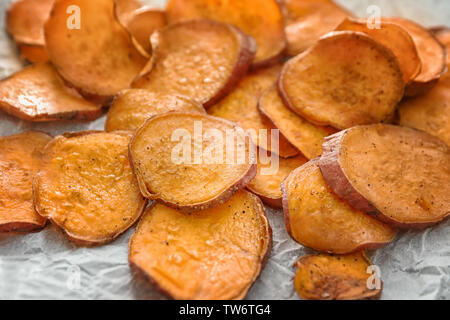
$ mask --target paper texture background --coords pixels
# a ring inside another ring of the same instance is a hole
[[[60,235],[51,225],[41,232],[22,236],[0,235],[0,299],[165,299],[152,286],[133,276],[128,266],[128,240],[133,231],[131,230],[109,245],[97,248],[78,248]],[[370,254],[374,262],[381,270],[384,283],[383,299],[450,299],[450,220],[440,225],[422,232],[407,232],[399,233],[395,241],[386,247]],[[247,299],[298,299],[293,287],[294,263],[298,258],[309,251],[291,240],[285,231],[282,212],[268,209],[268,215],[273,229],[274,245],[271,257],[258,280],[248,294]],[[379,5],[383,15],[398,15],[414,19],[428,26],[442,25],[450,22],[450,0],[383,0],[359,1],[341,0],[342,4],[360,16],[365,16],[368,5]],[[15,119],[0,112],[0,135],[8,135],[17,133],[27,129],[36,129],[46,131],[54,135],[66,132],[93,129],[103,129],[104,117],[90,123],[31,124]],[[4,29],[4,12],[10,0],[0,0],[0,78],[4,78],[23,66],[16,48],[7,35]],[[163,6],[165,1],[146,1],[152,5]]]

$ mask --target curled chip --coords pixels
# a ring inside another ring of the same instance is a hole
[[[40,132],[30,131],[15,135],[0,138],[0,232],[27,232],[42,229],[46,224],[47,220],[36,213],[33,206],[32,189],[33,177],[39,170],[41,165],[42,155],[41,151],[52,138],[48,135]]]
[[[266,157],[258,157],[257,173],[254,179],[248,184],[247,189],[257,195],[268,205],[275,208],[282,208],[282,197],[281,184],[290,173],[295,169],[301,166],[307,162],[307,159],[300,155],[300,156],[284,159],[285,158],[279,158],[275,153]]]
[[[380,22],[379,28],[372,28],[367,20],[354,20],[346,18],[337,28],[336,31],[353,31],[362,32],[368,35],[378,42],[385,46],[393,52],[399,63],[405,83],[409,83],[417,77],[421,71],[422,65],[417,49],[413,40],[406,30],[395,24],[387,22]]]
[[[438,223],[450,215],[450,204],[449,200],[450,188],[450,148],[438,139],[424,132],[408,128],[381,124],[376,125],[355,127],[341,132],[327,138],[323,146],[324,151],[320,161],[320,167],[326,181],[336,194],[345,200],[356,209],[373,214],[381,220],[402,228],[422,228]]]
[[[146,276],[163,292],[174,299],[187,300],[236,300],[243,299],[263,268],[272,247],[272,232],[262,204],[259,198],[246,191],[240,191],[227,202],[216,208],[197,212],[187,215],[160,204],[155,204],[147,210],[129,244],[129,264]]]
[[[352,254],[339,256],[324,254],[303,256],[296,262],[297,272],[294,281],[294,285],[298,294],[302,299],[311,300],[348,300],[377,299],[381,297],[382,289],[382,282],[379,274],[369,273],[370,268],[373,264],[363,251]],[[377,269],[373,269],[375,273]]]
[[[45,47],[40,46],[23,44],[19,44],[19,48],[21,52],[22,57],[32,63],[36,63],[47,62],[49,59],[47,52],[45,48]]]
[[[335,29],[337,25],[347,17],[351,17],[353,15],[342,7],[331,0],[284,0],[286,26],[285,30],[288,46],[287,50],[289,55],[294,56],[306,50],[310,47],[323,35]]]
[[[121,92],[114,100],[112,106],[109,110],[105,126],[105,131],[124,130],[134,131],[146,122],[145,121],[153,116],[171,111],[196,112],[205,113],[204,108],[200,105],[188,98],[183,96],[162,94],[142,89],[128,89]]]
[[[329,190],[319,168],[317,158],[292,172],[282,184],[283,198],[283,206],[287,231],[294,239],[303,245],[323,252],[339,254],[346,254],[365,249],[376,249],[389,243],[394,239],[395,231],[381,222],[359,211],[355,210]]]
[[[384,21],[397,24],[406,30],[412,38],[415,44],[422,63],[421,73],[406,87],[405,95],[410,97],[419,95],[427,91],[437,84],[441,76],[446,70],[446,52],[445,48],[436,38],[431,31],[412,21],[401,18],[382,18],[382,21]]]
[[[153,56],[142,75],[134,82],[133,87],[148,89],[157,92],[163,92],[169,94],[181,94],[191,98],[207,107],[212,105],[228,94],[245,74],[253,59],[256,47],[254,41],[236,28],[232,26],[208,20],[193,20],[171,25],[152,34],[152,44]]]
[[[10,77],[0,81],[0,109],[16,117],[29,121],[43,122],[60,120],[64,119],[77,120],[94,120],[103,114],[102,108],[94,104],[83,99],[76,91],[65,86],[64,82],[49,63],[42,63],[29,66],[23,69]]]
[[[121,90],[128,88],[133,80],[139,73],[145,64],[146,60],[135,48],[128,33],[115,19],[114,6],[114,0],[56,0],[50,17],[45,24],[45,34],[47,49],[50,59],[62,77],[84,95],[95,98],[103,102]]]
[[[279,6],[275,0],[252,0],[240,1],[218,0],[170,0],[166,10],[169,24],[185,20],[204,18],[231,24],[237,27],[256,40],[258,47],[253,65],[255,67],[267,66],[278,61],[282,56],[286,46],[286,42],[283,27],[283,18]]]
[[[117,18],[118,21],[123,25],[127,25],[129,19],[133,16],[134,12],[142,8],[142,5],[140,0],[115,0],[115,14]]]
[[[229,120],[238,124],[246,130],[248,130],[252,138],[253,142],[261,148],[278,154],[283,157],[297,156],[298,152],[283,136],[279,135],[279,139],[274,140],[277,146],[272,145],[272,131],[277,129],[273,125],[267,118],[258,111],[258,101],[261,94],[275,82],[280,72],[280,66],[274,66],[272,67],[258,70],[245,76],[234,91],[225,98],[208,110],[209,114]]]
[[[308,122],[285,106],[278,94],[276,87],[275,85],[264,92],[260,98],[258,105],[259,111],[271,121],[280,131],[283,136],[308,159],[312,159],[321,155],[322,151],[322,144],[325,137],[337,131],[330,127],[320,127]]]
[[[255,148],[243,130],[232,123],[224,120],[199,113],[179,113],[173,112],[156,116],[148,120],[135,134],[130,144],[130,152],[135,173],[138,179],[142,193],[146,198],[157,199],[165,203],[169,206],[187,212],[205,209],[216,206],[226,201],[238,190],[246,187],[256,174]]]
[[[81,132],[57,137],[46,146],[45,157],[41,171],[36,176],[33,187],[34,201],[37,212],[57,226],[74,242],[81,245],[98,245],[111,242],[128,229],[140,218],[146,203],[139,191],[138,184],[132,171],[128,156],[127,148],[131,137],[130,133],[120,132],[109,133],[101,132]]]
[[[302,54],[288,61],[283,68],[279,82],[279,88],[281,96],[288,107],[306,119],[318,125],[329,125],[339,129],[343,129],[358,125],[376,123],[386,120],[394,113],[397,103],[402,99],[405,85],[400,67],[393,53],[388,49],[363,33],[347,31],[337,31],[323,37],[311,48]]]
[[[442,28],[440,28],[436,30],[434,30],[434,34],[439,41],[446,47],[447,55],[447,68],[449,68],[450,66],[450,29],[446,27]]]

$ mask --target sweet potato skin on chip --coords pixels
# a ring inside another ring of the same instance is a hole
[[[302,256],[296,263],[297,271],[294,281],[294,285],[297,292],[302,299],[311,300],[347,300],[378,299],[381,297],[382,289],[382,282],[380,278],[380,288],[370,289],[368,287],[369,278],[371,275],[367,273],[368,267],[373,265],[364,252],[360,252],[352,254],[339,256],[324,254]]]
[[[129,161],[127,148],[131,137],[130,133],[117,131],[113,133],[87,131],[59,136],[47,145],[45,152],[45,158],[41,171],[36,175],[33,185],[33,194],[36,211],[43,217],[47,218],[64,232],[70,240],[79,245],[87,246],[100,245],[111,242],[132,226],[140,217],[146,205],[146,201],[140,193],[138,185]]]
[[[278,151],[272,146],[271,139],[272,130],[276,130],[272,123],[263,115],[258,110],[258,101],[261,94],[277,80],[281,67],[278,65],[272,67],[258,70],[246,75],[240,82],[234,91],[215,105],[208,109],[208,113],[214,116],[223,118],[238,124],[246,130],[252,130],[252,139],[259,147],[278,154],[283,157],[291,157],[297,155],[298,151],[281,135],[279,136],[278,147]],[[267,130],[267,139],[260,139],[259,134],[261,130]]]
[[[324,151],[320,161],[320,168],[327,183],[334,192],[356,209],[375,215],[378,219],[397,227],[404,228],[423,228],[437,223],[445,219],[450,213],[450,205],[448,198],[450,191],[450,148],[437,138],[418,130],[390,125],[375,125],[355,127],[341,132],[327,138],[323,146]]]
[[[318,163],[318,158],[291,172],[282,185],[283,199],[283,208],[285,216],[286,229],[293,239],[305,246],[324,252],[338,254],[345,254],[367,249],[374,249],[384,246],[394,239],[395,231],[388,226],[365,214],[352,208],[330,191],[322,176]]]
[[[422,65],[417,49],[413,40],[406,30],[395,24],[387,22],[380,22],[380,28],[369,28],[367,20],[355,20],[347,18],[335,29],[338,31],[351,31],[362,32],[368,35],[392,51],[398,60],[403,76],[405,83],[409,83],[417,77],[421,71]]]
[[[32,63],[41,63],[49,61],[49,58],[47,53],[45,49],[45,48],[46,47],[33,45],[19,44],[19,49],[23,58],[27,60]]]
[[[238,300],[243,299],[263,268],[268,257],[272,246],[272,232],[262,204],[258,197],[246,191],[240,191],[227,202],[216,208],[197,212],[187,215],[160,204],[155,204],[147,210],[130,241],[129,248],[129,261],[132,268],[142,273],[164,293],[174,299],[187,300]]]
[[[76,91],[65,86],[64,82],[49,63],[41,63],[33,65],[27,67],[0,82],[0,109],[14,116],[27,121],[44,122],[62,120],[93,120],[99,117],[103,114],[103,109],[97,105],[87,101],[80,96]]]
[[[271,163],[266,164],[262,162],[260,157],[258,157],[257,173],[254,179],[248,184],[247,189],[261,198],[264,203],[274,208],[282,208],[282,197],[281,184],[290,173],[295,169],[305,164],[308,160],[300,155],[295,157],[285,159],[280,157],[278,159],[278,168],[275,172],[268,174],[270,172],[263,172],[262,169],[269,171],[271,166]]]
[[[279,82],[279,92],[286,106],[312,123],[325,126],[329,125],[339,129],[344,129],[357,125],[376,123],[386,120],[394,113],[397,103],[402,99],[405,86],[402,73],[397,60],[391,51],[363,33],[346,31],[332,32],[323,37],[311,48],[302,54],[290,60],[284,65]]]
[[[47,220],[36,213],[33,205],[32,190],[33,176],[39,171],[42,158],[42,150],[52,137],[44,133],[33,131],[28,131],[16,135],[0,138],[0,233],[5,232],[29,232],[41,229],[46,225]]]
[[[253,59],[256,48],[254,40],[233,26],[209,20],[192,20],[170,25],[152,34],[152,58],[140,76],[133,82],[133,87],[159,91],[169,94],[181,94],[189,97],[200,103],[205,107],[213,105],[229,93],[246,73]]]
[[[130,87],[132,81],[139,73],[147,61],[135,48],[127,31],[115,20],[114,5],[114,0],[56,0],[50,16],[44,27],[47,49],[50,59],[62,77],[85,96],[104,101],[122,90]],[[76,12],[71,16],[66,12],[69,6],[79,6],[81,16],[79,28],[76,24]],[[69,22],[73,22],[73,26],[68,27]]]
[[[130,155],[135,173],[138,179],[142,194],[147,198],[165,203],[166,205],[185,212],[191,212],[214,207],[226,201],[239,190],[246,187],[256,174],[255,149],[249,137],[243,130],[232,123],[222,119],[198,113],[189,113],[172,112],[151,117],[135,134],[130,144]],[[234,137],[234,150],[231,161],[227,160],[227,152],[223,151],[218,160],[214,159],[217,151],[216,146],[223,147],[220,141],[216,141],[216,137],[207,137],[208,131],[218,131],[222,136],[224,144],[226,131],[230,130],[234,131],[239,129],[243,132],[238,137]],[[196,134],[195,126],[201,126],[202,132],[198,128]],[[245,156],[244,161],[239,161],[239,157]],[[201,150],[197,152],[199,159],[195,155],[200,145]],[[205,150],[211,151],[208,156]],[[243,156],[240,152],[246,152]]]
[[[325,137],[337,131],[330,127],[321,127],[308,122],[285,106],[278,93],[276,86],[273,86],[263,93],[259,100],[258,107],[260,112],[264,115],[279,129],[281,134],[297,149],[308,159],[313,159],[321,155],[322,151],[322,144]]]
[[[137,129],[144,124],[146,120],[156,115],[172,111],[195,112],[206,113],[203,107],[189,98],[177,95],[169,95],[156,93],[145,89],[126,89],[116,96],[108,113],[105,126],[106,131],[122,130],[133,131]]]
[[[166,9],[168,21],[171,24],[185,20],[204,18],[214,20],[233,25],[252,37],[256,40],[258,47],[255,58],[253,62],[253,68],[264,67],[278,62],[285,50],[286,46],[286,42],[283,27],[283,18],[279,6],[275,0],[248,0],[244,1],[234,0],[192,0],[188,1],[182,0],[170,0]]]

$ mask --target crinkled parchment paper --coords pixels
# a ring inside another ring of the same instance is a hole
[[[43,232],[21,236],[0,235],[0,299],[164,299],[152,286],[133,277],[128,265],[128,241],[133,229],[111,244],[97,248],[78,248],[61,236],[53,227],[49,226]],[[450,299],[450,221],[422,232],[407,232],[399,233],[396,240],[385,248],[370,253],[374,262],[381,270],[384,283],[383,299]],[[247,299],[298,299],[293,287],[294,270],[292,266],[298,257],[309,251],[297,244],[289,238],[284,228],[282,212],[268,209],[268,214],[274,233],[274,245],[271,257],[261,275],[249,293]],[[361,16],[365,16],[369,5],[379,5],[383,15],[399,15],[414,19],[428,26],[441,25],[450,22],[450,1],[446,0],[354,0],[340,0],[342,4]],[[90,129],[103,129],[104,117],[96,121],[87,123],[30,124],[0,113],[0,135],[9,135],[28,129],[36,129],[46,131],[55,135],[68,131],[76,131]],[[0,0],[0,78],[4,78],[23,66],[15,46],[4,31],[4,13],[9,0]],[[165,0],[147,2],[161,7]]]

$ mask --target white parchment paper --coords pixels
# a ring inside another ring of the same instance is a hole
[[[0,299],[165,299],[151,285],[134,277],[128,265],[128,240],[133,231],[131,230],[109,245],[97,248],[79,248],[66,240],[51,225],[41,232],[27,235],[0,235]],[[384,283],[383,299],[450,299],[450,220],[440,225],[421,232],[400,232],[395,241],[386,247],[370,253],[374,262],[381,270]],[[292,266],[300,256],[311,251],[295,243],[285,232],[282,211],[267,209],[273,231],[274,245],[271,256],[259,279],[248,294],[247,299],[298,299],[293,286],[294,270]],[[360,16],[365,16],[369,5],[378,5],[383,15],[397,15],[411,18],[428,26],[450,24],[450,0],[343,0],[338,1]],[[27,129],[36,129],[46,131],[54,135],[66,132],[93,129],[103,129],[104,117],[90,123],[78,123],[32,124],[21,121],[0,112],[0,135],[8,135],[17,133]],[[4,30],[4,14],[9,0],[0,0],[0,79],[8,76],[21,68],[25,64],[20,59],[17,49]],[[164,5],[164,0],[148,1],[148,3],[160,7]]]

